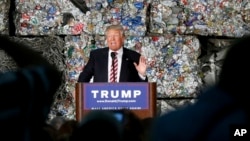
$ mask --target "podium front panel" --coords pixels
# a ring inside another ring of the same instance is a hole
[[[76,104],[76,120],[79,121],[91,110],[116,110],[127,109],[131,111],[136,114],[139,118],[154,117],[156,114],[156,83],[147,83],[139,82],[129,83],[123,82],[125,83],[76,83],[76,96],[75,100]]]

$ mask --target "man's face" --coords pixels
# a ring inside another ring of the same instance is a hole
[[[108,47],[112,50],[115,51],[119,49],[123,46],[124,41],[124,37],[119,30],[110,29],[107,33],[107,34],[106,38]]]

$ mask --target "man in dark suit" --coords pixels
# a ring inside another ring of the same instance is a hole
[[[148,80],[146,74],[146,67],[147,69],[146,61],[145,57],[140,54],[137,52],[123,47],[125,36],[123,27],[120,25],[112,25],[106,28],[105,34],[108,47],[104,48],[97,49],[90,52],[90,56],[88,61],[83,70],[80,74],[78,80],[78,82],[90,82],[93,76],[93,82],[111,82],[110,77],[112,63],[113,57],[113,53],[111,52],[115,52],[117,53],[118,63],[116,78],[116,82],[147,82]]]
[[[237,40],[229,49],[225,57],[219,77],[219,81],[201,95],[195,104],[165,114],[157,118],[153,124],[151,137],[150,135],[151,141],[215,141],[250,140],[250,131],[249,124],[250,118],[249,101],[250,97],[249,92],[249,83],[244,80],[250,80],[249,67],[246,67],[249,62],[249,49],[250,37],[248,36]],[[237,132],[237,129],[246,129],[248,133],[244,134]]]

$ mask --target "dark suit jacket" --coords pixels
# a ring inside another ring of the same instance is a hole
[[[233,132],[233,127],[239,126],[246,125],[248,121],[247,118],[246,110],[237,103],[234,97],[216,87],[210,89],[205,93],[201,95],[199,99],[195,104],[166,114],[156,119],[153,125],[152,133],[150,141],[229,141],[234,138],[232,138],[235,130]]]
[[[89,82],[91,79],[93,75],[94,77],[93,83],[94,82],[108,82],[108,56],[109,48],[105,47],[107,48],[102,48],[94,50],[91,51],[89,59],[83,70],[80,74],[78,80],[78,82]],[[134,61],[138,64],[140,56],[141,56],[138,52],[125,48],[123,48],[123,52],[121,69],[119,82],[146,82],[149,80],[142,80],[139,76],[137,71],[133,63]]]

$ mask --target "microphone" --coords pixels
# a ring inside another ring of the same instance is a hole
[[[116,55],[116,53],[115,52],[111,52],[111,56],[113,60],[114,59]]]

